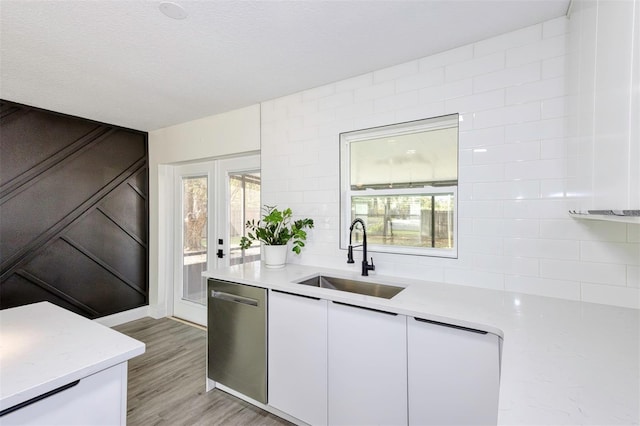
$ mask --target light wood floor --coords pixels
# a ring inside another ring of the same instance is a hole
[[[128,406],[127,421],[129,426],[151,425],[291,425],[288,422],[217,389],[210,392],[205,392],[205,362],[206,331],[168,318],[156,320],[148,317],[121,325],[113,328],[145,343],[147,352],[129,361],[128,378]]]

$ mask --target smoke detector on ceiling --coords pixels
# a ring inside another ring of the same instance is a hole
[[[179,20],[187,18],[187,11],[180,5],[176,3],[167,1],[162,1],[159,5],[160,11],[165,15],[170,18]]]

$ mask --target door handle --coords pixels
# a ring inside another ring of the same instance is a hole
[[[225,255],[222,249],[218,249],[216,253],[216,256],[219,258],[223,258]]]
[[[259,300],[232,294],[213,290],[211,292],[211,297],[214,298],[226,301],[238,303],[253,306],[258,306]]]

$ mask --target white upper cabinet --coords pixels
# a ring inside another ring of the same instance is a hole
[[[576,191],[583,199],[580,209],[615,210],[636,210],[640,208],[640,0],[609,1],[603,0],[573,2],[570,18],[568,83],[571,89],[570,136],[574,144],[577,163],[577,184]]]

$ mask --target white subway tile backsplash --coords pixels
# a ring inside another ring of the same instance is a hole
[[[566,179],[544,179],[540,181],[540,198],[545,199],[562,199],[566,198],[566,191],[567,183]]]
[[[355,90],[354,95],[354,102],[359,103],[359,102],[376,100],[376,99],[392,95],[395,93],[395,81],[387,81],[382,83],[376,84],[369,86],[365,86]]]
[[[539,100],[550,99],[562,96],[565,94],[565,83],[563,77],[556,77],[558,78],[547,79],[507,88],[505,101],[506,105],[510,105],[517,104]],[[562,117],[564,114],[560,114]]]
[[[502,165],[484,165],[462,166],[459,167],[459,181],[471,183],[476,182],[490,182],[503,180],[504,176]]]
[[[413,90],[417,90],[423,88],[442,84],[444,81],[444,68],[440,67],[396,79],[395,86],[396,93],[400,93]]]
[[[474,44],[474,56],[478,57],[497,52],[503,52],[507,49],[529,44],[540,40],[542,35],[542,25],[538,24],[521,29],[502,35],[478,42]]]
[[[500,70],[504,68],[505,64],[505,56],[503,51],[484,56],[474,58],[470,60],[445,66],[445,81],[449,82],[469,78],[475,76]]]
[[[488,146],[473,149],[473,164],[499,164],[518,161],[528,161],[540,159],[540,143],[536,141],[532,142],[528,142]]]
[[[520,179],[538,179],[551,178],[555,179],[565,177],[566,164],[563,159],[550,159],[548,160],[518,161],[505,164],[504,175],[505,179],[509,180]]]
[[[504,216],[508,218],[530,218],[532,219],[539,218],[541,214],[541,208],[542,206],[538,200],[506,200],[504,203]]]
[[[625,286],[627,281],[626,276],[626,269],[625,265],[606,263],[585,262],[550,259],[540,259],[540,276],[547,278],[578,281],[611,285]]]
[[[346,91],[327,96],[318,100],[318,111],[332,109],[346,105],[349,105],[353,103],[354,97],[353,92],[349,91]]]
[[[577,260],[579,257],[580,247],[578,241],[551,239],[511,238],[505,238],[505,243],[504,247],[505,253],[518,257],[530,257],[542,259],[558,259]]]
[[[538,121],[507,125],[505,128],[505,142],[512,142],[532,140],[563,138],[565,135],[565,120],[562,118],[557,118],[553,119],[546,119]]]
[[[543,80],[544,79],[559,77],[565,75],[566,59],[565,55],[553,58],[542,60],[542,72],[541,76]]]
[[[471,129],[467,131],[460,131],[459,136],[459,145],[461,148],[482,147],[493,145],[499,145],[504,143],[504,127],[492,127],[494,128],[476,129]]]
[[[568,17],[563,16],[544,22],[543,25],[543,38],[548,38],[558,36],[564,34],[568,32]]]
[[[509,106],[488,110],[480,111],[475,113],[473,124],[474,128],[482,128],[499,126],[503,126],[508,124],[535,121],[540,119],[541,107],[539,102],[533,102],[528,104]]]
[[[331,95],[335,93],[335,84],[330,84],[321,86],[303,91],[302,94],[302,102],[306,102],[314,100]],[[292,107],[295,105],[291,102],[287,107]]]
[[[514,218],[503,218],[504,234],[505,236],[521,238],[539,238],[539,221],[536,219]]]
[[[536,43],[532,43],[527,45],[509,49],[506,52],[506,61],[507,67],[516,67],[525,64],[538,62],[542,60],[561,56],[565,54],[565,43],[566,39],[564,35],[557,36],[548,38]]]
[[[500,255],[490,254],[477,253],[473,255],[473,265],[474,269],[485,271],[500,273],[504,273],[506,268],[506,260],[504,256]]]
[[[597,262],[603,262],[621,264],[626,264],[635,266],[640,265],[640,245],[632,243],[604,242],[598,241],[580,241],[580,259],[584,261]]]
[[[507,275],[505,278],[505,289],[508,291],[547,296],[571,300],[580,300],[581,296],[581,292],[580,283],[575,281],[549,279],[517,275]]]
[[[540,158],[543,159],[567,158],[567,145],[564,139],[559,138],[557,139],[547,139],[540,141]],[[544,105],[543,107],[543,115],[544,113]]]
[[[466,80],[462,80],[437,86],[424,88],[419,90],[419,95],[420,103],[430,103],[471,95],[472,93],[472,81],[468,79]]]
[[[473,164],[473,150],[471,149],[459,149],[458,156],[458,162],[460,166],[469,166]]]
[[[396,122],[403,122],[444,115],[446,114],[443,101],[440,102],[428,103],[419,104],[419,105],[407,108],[400,109],[395,112]]]
[[[307,127],[316,126],[328,123],[335,120],[335,110],[324,110],[326,111],[321,111],[314,113],[304,114],[304,126]]]
[[[540,236],[543,238],[554,238],[575,240],[598,241],[625,242],[625,224],[621,223],[598,221],[589,221],[579,220],[571,218],[567,214],[565,219],[548,219],[540,222]]]
[[[384,112],[378,112],[368,115],[361,117],[357,117],[353,119],[353,128],[349,130],[354,130],[363,129],[397,123],[395,115],[395,112],[391,111],[391,112],[386,111]]]
[[[460,200],[458,204],[458,213],[460,218],[491,218],[502,217],[503,207],[501,201],[468,201]]]
[[[480,253],[490,255],[502,255],[503,251],[503,239],[496,236],[495,237],[487,236],[468,236],[460,246],[458,249],[466,253],[472,253],[476,254]]]
[[[476,217],[465,219],[467,220],[471,220],[472,224],[471,230],[472,234],[478,236],[482,236],[501,237],[505,235],[505,229],[504,220],[501,218],[491,218]]]
[[[523,257],[512,257],[507,253],[505,253],[505,274],[510,274],[524,276],[530,276],[534,277],[539,275],[539,259]]]
[[[418,93],[414,91],[410,92],[406,92],[374,100],[374,112],[381,112],[392,111],[404,108],[413,107],[418,105]]]
[[[430,265],[412,264],[406,264],[398,265],[394,263],[392,269],[394,276],[404,277],[408,278],[421,277],[421,280],[439,282],[444,282],[444,267],[435,267]]]
[[[340,107],[336,107],[335,110],[336,118],[342,120],[356,117],[360,117],[372,114],[374,106],[373,100],[363,102],[348,104]]]
[[[471,112],[502,107],[505,105],[505,95],[503,89],[500,89],[479,94],[451,99],[445,101],[446,110],[461,113]]]
[[[627,271],[627,286],[630,287],[636,288],[640,288],[640,266],[626,265]]]
[[[287,110],[285,107],[275,108],[275,102],[268,102],[261,105],[261,119],[263,125],[268,125],[280,121],[285,120],[287,116]]]
[[[303,141],[307,140],[312,141],[318,136],[318,128],[311,125],[312,120],[323,116],[318,114],[311,116],[307,116],[309,121],[309,125],[305,126],[291,126],[288,131],[288,140],[291,142],[296,141]]]
[[[514,181],[510,182],[501,182],[479,183],[473,184],[473,200],[493,200],[497,199],[508,200],[535,199],[539,198],[540,190],[540,185],[538,181]],[[510,216],[506,214],[506,204],[505,207],[505,216]]]
[[[640,309],[640,289],[628,287],[607,286],[585,283],[581,283],[581,296],[583,301],[588,302],[608,304],[613,305],[637,309]]]
[[[458,211],[458,259],[374,254],[379,273],[436,281],[640,308],[640,226],[631,224],[573,220],[566,212],[577,202],[570,190],[578,151],[569,150],[567,92],[566,21],[563,17],[462,47],[262,103],[261,133],[262,157],[262,203],[291,206],[297,215],[317,220],[302,256],[296,256],[291,262],[346,269],[344,250],[339,249],[340,209],[339,176],[339,133],[451,113],[460,113]]]
[[[500,290],[504,290],[504,275],[500,273],[474,270],[475,269],[455,269],[451,268],[445,270],[444,282],[453,284],[477,287]]]
[[[478,93],[486,91],[512,87],[522,84],[539,80],[541,75],[541,68],[539,63],[533,63],[518,67],[510,68],[495,72],[473,77],[473,89],[474,93]]]

